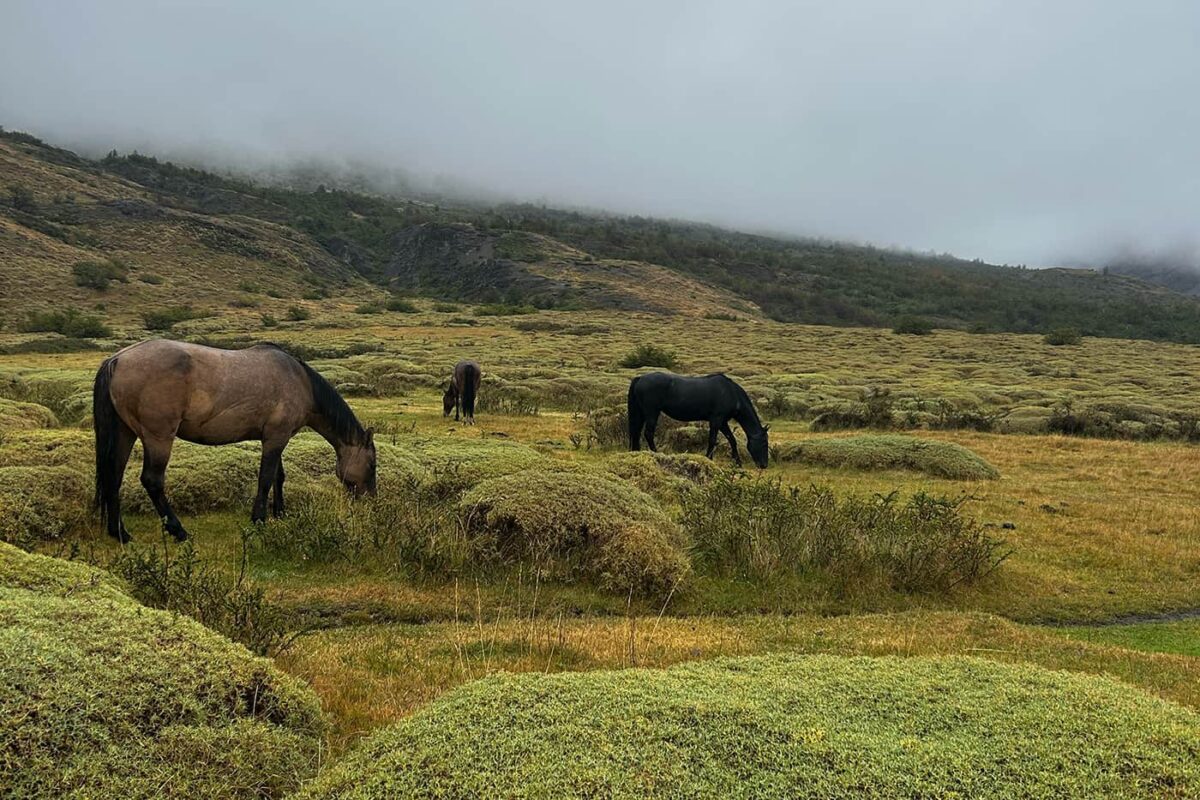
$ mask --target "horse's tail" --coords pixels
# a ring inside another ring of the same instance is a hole
[[[640,379],[640,375],[631,380],[627,398],[627,410],[630,450],[635,451],[640,450],[640,438],[644,423],[644,416],[635,396],[635,387]]]
[[[95,434],[95,487],[94,504],[100,515],[102,523],[106,523],[111,500],[119,490],[121,476],[118,465],[118,439],[120,426],[123,424],[118,415],[110,393],[111,384],[117,361],[115,355],[104,362],[97,373],[93,389],[93,423]]]
[[[469,419],[473,419],[474,415],[477,386],[480,379],[479,370],[477,366],[473,364],[467,364],[464,368],[464,381],[465,385],[461,387],[462,403],[465,416]]]

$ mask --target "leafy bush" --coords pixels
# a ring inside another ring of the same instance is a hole
[[[142,317],[145,329],[153,331],[166,331],[171,329],[178,323],[198,318],[202,315],[193,310],[190,306],[185,305],[165,308],[143,312]]]
[[[24,553],[0,543],[0,691],[0,740],[5,743],[0,763],[6,794],[14,797],[231,798],[280,798],[314,773],[322,747],[323,721],[317,698],[305,685],[189,618],[145,608],[121,592],[114,581],[93,568]]]
[[[297,322],[310,319],[313,316],[309,310],[301,306],[296,305],[292,305],[287,308],[286,318],[288,321]]]
[[[5,347],[0,348],[0,353],[7,354],[50,354],[80,352],[99,349],[98,345],[89,339],[69,337],[48,337],[25,341]]]
[[[40,542],[58,539],[64,535],[83,526],[89,517],[86,502],[90,488],[87,478],[77,470],[66,466],[0,466],[0,540],[28,548]]]
[[[667,669],[633,669],[547,675],[502,673],[459,687],[402,722],[373,734],[301,792],[298,800],[375,800],[426,797],[532,797],[687,798],[776,797],[845,800],[853,798],[1029,797],[1152,798],[1200,793],[1200,762],[1196,758],[1200,718],[1195,712],[1110,679],[960,657],[916,658],[779,655],[689,663]]]
[[[888,388],[884,387],[869,387],[863,390],[860,401],[853,403],[843,403],[831,405],[818,406],[813,409],[816,415],[810,426],[813,431],[836,430],[854,428],[867,428],[886,429],[895,426],[894,401]]]
[[[626,368],[636,368],[651,367],[672,370],[678,367],[679,362],[674,352],[654,345],[645,343],[640,345],[621,359],[618,366]]]
[[[273,328],[278,326],[279,320],[271,314],[264,313],[260,315],[260,317],[263,327],[268,328]]]
[[[62,311],[44,312],[31,312],[20,328],[23,332],[52,332],[75,338],[106,338],[111,336],[112,332],[99,317],[81,312],[71,307]]]
[[[1082,334],[1078,329],[1072,328],[1058,328],[1047,333],[1043,338],[1045,343],[1054,346],[1060,346],[1077,345],[1081,343],[1082,339]]]
[[[537,416],[540,410],[539,401],[530,390],[518,386],[502,385],[492,381],[487,381],[481,387],[476,400],[476,410],[481,413],[501,415],[522,416]]]
[[[373,301],[361,304],[354,309],[355,313],[363,315],[373,315],[382,313],[384,310],[384,303],[377,301]]]
[[[454,313],[460,311],[460,306],[453,303],[440,302],[435,304],[431,307],[433,311],[439,313]]]
[[[781,486],[777,480],[739,480],[723,473],[684,498],[682,524],[693,540],[697,567],[720,573],[763,579],[817,570],[845,589],[878,578],[895,590],[907,592],[944,592],[960,584],[971,583],[992,572],[1006,556],[1002,542],[987,535],[979,524],[959,513],[963,500],[949,500],[918,493],[902,504],[895,493],[887,496],[838,498],[830,489],[811,485],[805,489]]]
[[[138,278],[141,282],[151,285],[161,285],[164,281],[164,279],[156,274],[148,273],[144,273],[138,276]]]
[[[105,291],[111,282],[116,281],[123,283],[128,281],[128,268],[121,262],[112,259],[104,261],[81,261],[73,265],[72,272],[76,285],[101,291]]]
[[[893,328],[893,333],[897,334],[920,335],[928,335],[932,333],[933,329],[933,324],[924,318],[913,316],[904,316],[899,318]]]
[[[965,480],[995,479],[1000,476],[996,469],[970,450],[954,443],[908,436],[890,435],[866,435],[839,439],[817,439],[781,446],[777,457],[783,461],[794,461],[812,465],[870,470],[905,469],[945,478]]]
[[[256,308],[261,305],[261,301],[257,298],[249,296],[240,296],[229,301],[229,306],[235,308]]]
[[[387,311],[401,313],[418,313],[420,309],[415,303],[405,298],[393,297],[386,302],[385,307]]]
[[[685,579],[689,571],[686,543],[679,529],[650,496],[617,479],[601,475],[541,468],[528,470],[481,482],[463,496],[459,506],[466,526],[473,535],[487,537],[491,548],[501,560],[529,560],[563,579],[584,575],[613,590],[668,594]]]

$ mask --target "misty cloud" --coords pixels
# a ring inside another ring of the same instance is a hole
[[[242,166],[291,159],[348,159],[527,199],[709,220],[734,225],[929,249],[1011,263],[1052,264],[1068,258],[1100,258],[1114,247],[1193,251],[1200,208],[1200,47],[1200,5],[1190,0],[923,2],[535,2],[345,3],[208,1],[171,3],[8,0],[0,7],[0,124],[93,152],[115,148]]]

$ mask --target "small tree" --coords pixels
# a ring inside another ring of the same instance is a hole
[[[1063,346],[1080,345],[1082,338],[1082,334],[1078,329],[1068,327],[1052,330],[1043,337],[1044,343],[1054,346]]]
[[[917,316],[907,315],[899,319],[893,329],[893,332],[897,334],[920,335],[928,335],[932,333],[933,329],[932,323],[925,319]]]

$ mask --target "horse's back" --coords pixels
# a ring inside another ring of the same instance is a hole
[[[729,379],[720,373],[703,376],[684,376],[661,372],[652,372],[637,377],[631,382],[630,403],[637,402],[645,413],[665,413],[672,418],[682,421],[702,421],[725,415],[731,411],[731,404],[736,405],[736,400],[729,388]]]
[[[460,361],[455,365],[452,375],[453,382],[456,388],[461,389],[465,387],[467,381],[471,381],[477,387],[481,379],[481,367],[475,360],[465,359]]]

